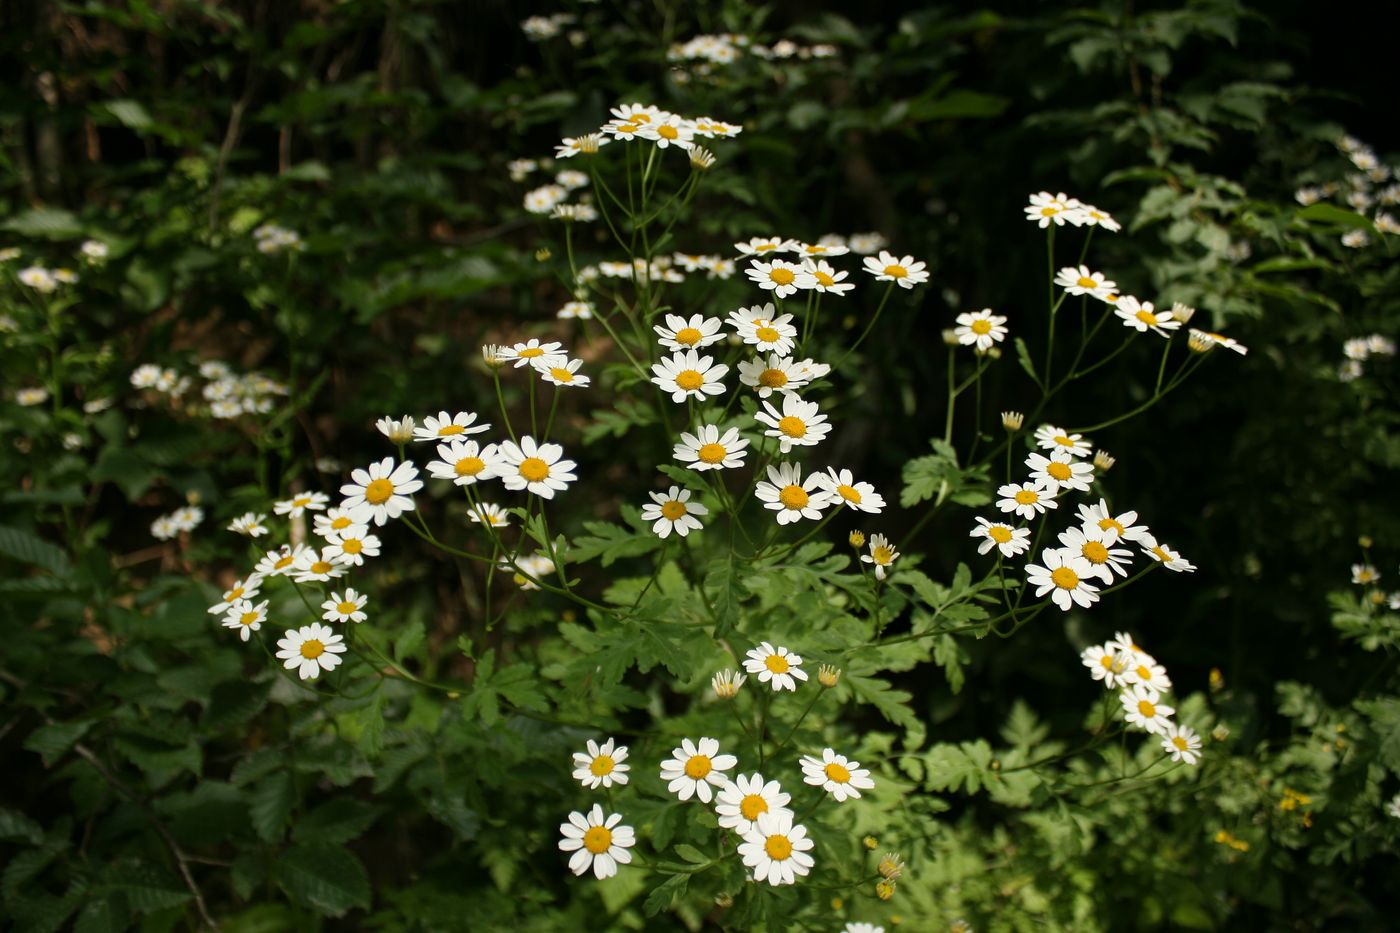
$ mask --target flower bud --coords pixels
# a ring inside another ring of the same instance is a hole
[[[875,884],[875,892],[879,899],[886,901],[890,900],[894,894],[896,885],[893,880],[883,879]]]
[[[860,550],[864,548],[866,541],[865,535],[860,530],[853,530],[848,537],[848,542],[853,549]]]
[[[1003,427],[1009,432],[1016,432],[1022,429],[1025,415],[1022,412],[1014,411],[1006,411],[1001,413]]]
[[[1092,462],[1096,469],[1101,472],[1106,472],[1112,468],[1116,462],[1116,458],[1103,449],[1096,451]]]
[[[719,699],[726,700],[734,698],[746,680],[746,675],[730,670],[724,670],[715,674],[712,679],[712,688]]]
[[[818,674],[818,682],[825,688],[834,688],[838,684],[842,671],[838,668],[825,664],[820,666]]]

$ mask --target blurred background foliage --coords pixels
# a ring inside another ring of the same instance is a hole
[[[520,29],[525,5],[437,0],[20,2],[0,8],[0,244],[58,264],[89,236],[111,244],[107,263],[87,269],[59,338],[28,320],[0,348],[7,390],[34,383],[35,359],[54,351],[64,358],[64,405],[0,408],[7,602],[5,679],[4,904],[17,929],[179,929],[207,908],[230,929],[306,928],[331,915],[347,928],[455,929],[468,909],[488,927],[610,929],[564,886],[547,837],[520,861],[510,825],[532,825],[579,733],[490,708],[440,708],[400,682],[338,713],[339,740],[319,734],[286,767],[271,739],[313,733],[308,711],[279,703],[277,678],[245,679],[238,647],[211,636],[204,608],[237,567],[214,541],[219,523],[287,488],[336,488],[319,457],[354,466],[385,453],[372,422],[384,414],[491,408],[479,346],[549,333],[596,359],[607,342],[559,320],[558,233],[525,212],[506,165],[596,126],[614,104],[635,100],[742,124],[672,247],[722,254],[735,239],[876,230],[933,267],[933,287],[898,306],[837,380],[845,411],[834,449],[889,496],[943,424],[941,332],[959,311],[991,306],[1034,340],[1045,270],[1043,236],[1020,218],[1026,192],[1061,189],[1113,212],[1131,235],[1095,239],[1089,262],[1133,293],[1199,307],[1198,321],[1251,347],[1248,358],[1216,361],[1151,416],[1094,434],[1118,459],[1112,486],[1201,569],[1189,580],[1154,575],[1110,606],[1003,641],[969,642],[960,693],[925,666],[893,677],[940,742],[991,736],[1023,700],[1058,734],[1074,733],[1096,692],[1073,657],[1074,645],[1124,629],[1147,636],[1178,682],[1202,690],[1218,667],[1213,703],[1239,757],[1212,806],[1270,810],[1275,783],[1300,772],[1333,797],[1309,832],[1263,825],[1247,858],[1227,864],[1204,828],[1176,850],[1120,855],[1192,812],[1179,795],[1122,815],[1123,836],[1075,856],[1065,889],[1028,904],[1015,878],[928,873],[929,904],[956,897],[979,926],[1385,928],[1394,911],[1395,832],[1377,828],[1381,779],[1398,766],[1393,633],[1356,637],[1370,610],[1345,592],[1351,563],[1373,561],[1393,583],[1400,519],[1393,490],[1400,453],[1393,358],[1370,360],[1361,379],[1338,379],[1344,339],[1394,332],[1400,309],[1392,242],[1351,209],[1301,210],[1293,192],[1355,172],[1335,144],[1344,131],[1394,153],[1385,32],[1296,3],[913,4],[579,3],[560,35],[535,42]],[[376,593],[421,672],[470,681],[485,648],[545,668],[571,650],[549,636],[565,607],[533,601],[496,632],[480,618],[482,583],[406,539]],[[291,387],[287,415],[239,429],[140,401],[127,379],[141,362],[192,369],[200,358],[273,374]],[[1127,353],[1046,409],[1053,423],[1095,424],[1150,396],[1153,373]],[[833,58],[744,59],[709,71],[667,58],[672,43],[715,31],[836,47]],[[888,514],[885,529],[938,580],[965,549],[965,509],[919,524],[919,507]],[[601,479],[648,475],[665,451],[635,435],[577,452],[583,475]],[[1259,757],[1348,723],[1361,737],[1360,763]],[[187,548],[152,544],[147,523],[195,494],[214,517]],[[987,851],[1011,851],[1003,808],[967,793],[937,818],[992,835]],[[988,410],[1024,407],[1030,384],[1007,364],[986,385]],[[262,222],[298,230],[304,251],[263,256],[249,234]],[[567,529],[619,512],[600,492],[568,504]],[[586,393],[560,412],[574,437],[599,417]],[[833,314],[826,322],[833,355],[861,329]],[[580,228],[581,251],[616,260],[599,229]],[[720,314],[747,295],[732,281],[706,296]],[[503,680],[506,707],[532,708],[531,688]],[[213,863],[172,860],[166,834]],[[1346,248],[1341,234],[1372,228],[1370,246]],[[184,873],[198,877],[209,905],[193,906]],[[85,416],[82,404],[111,397],[120,404]]]

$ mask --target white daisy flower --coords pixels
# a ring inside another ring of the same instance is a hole
[[[590,182],[589,176],[583,172],[575,170],[566,170],[558,173],[555,179],[558,183],[567,189],[574,190],[587,186]]]
[[[889,242],[885,236],[878,232],[853,233],[848,240],[849,247],[852,252],[862,255],[872,255],[886,247]]]
[[[230,607],[240,600],[251,600],[259,595],[261,585],[264,579],[263,574],[255,572],[247,577],[236,581],[229,589],[224,592],[219,602],[209,607],[207,611],[211,614],[223,614],[229,611]]]
[[[769,262],[753,260],[745,274],[763,289],[773,291],[777,298],[785,298],[803,287],[797,280],[803,269],[801,265],[775,258]]]
[[[993,547],[997,548],[1004,557],[1014,557],[1030,548],[1030,530],[1026,528],[1016,528],[1003,522],[993,522],[981,517],[976,517],[978,526],[970,531],[969,536],[983,538],[978,547],[978,554],[987,554]]]
[[[558,357],[567,358],[567,354],[562,349],[562,344],[558,342],[541,343],[537,338],[531,338],[528,342],[517,343],[510,347],[499,348],[498,357],[505,362],[514,362],[516,368],[531,365],[535,360],[547,357]]]
[[[264,523],[268,515],[260,513],[249,512],[232,520],[228,527],[230,531],[252,538],[256,538],[266,534],[268,530]]]
[[[824,748],[821,757],[803,756],[800,762],[804,775],[804,783],[820,787],[838,802],[861,797],[860,790],[872,790],[875,785],[868,769],[859,768],[859,762],[848,760],[845,756],[835,753],[832,748]]]
[[[333,671],[342,661],[340,655],[347,650],[342,638],[329,627],[320,623],[313,623],[295,630],[288,630],[283,638],[277,642],[278,650],[276,657],[284,661],[284,668],[288,670],[297,669],[300,680],[316,679],[322,671]]]
[[[1201,739],[1191,728],[1168,721],[1162,733],[1162,747],[1171,757],[1173,761],[1184,761],[1190,765],[1196,765],[1200,759]]]
[[[576,138],[563,138],[560,144],[555,147],[555,159],[570,158],[583,153],[594,154],[603,146],[608,144],[613,140],[597,133],[592,133]]]
[[[832,495],[833,505],[846,506],[856,511],[877,514],[883,511],[885,504],[883,497],[875,491],[873,485],[867,482],[855,482],[852,470],[829,467],[826,473],[818,473],[819,481]]]
[[[630,766],[624,763],[628,756],[628,746],[615,746],[614,738],[609,738],[601,744],[591,739],[587,741],[587,752],[576,752],[572,755],[575,768],[571,776],[586,788],[595,789],[601,786],[605,788],[628,783]]]
[[[429,442],[448,443],[459,440],[463,437],[487,431],[491,424],[475,424],[477,417],[475,413],[460,411],[453,415],[441,410],[436,417],[430,416],[424,418],[423,426],[414,430],[414,439],[419,442]]]
[[[562,185],[550,183],[526,192],[523,199],[522,206],[528,212],[538,214],[548,214],[568,197],[568,191]]]
[[[833,257],[847,254],[851,250],[838,235],[827,235],[816,243],[799,242],[794,252],[812,259],[819,259],[825,257]]]
[[[521,435],[519,443],[504,441],[499,444],[499,465],[493,469],[508,490],[524,489],[545,499],[552,499],[556,491],[562,491],[578,477],[572,472],[577,465],[573,460],[562,459],[563,449],[561,445],[550,443],[538,444],[530,435]]]
[[[896,282],[901,288],[912,289],[915,285],[927,282],[929,277],[925,262],[914,260],[912,256],[897,257],[889,252],[881,251],[878,257],[866,257],[863,261],[865,271],[874,276],[877,281]]]
[[[177,531],[192,531],[202,522],[204,514],[202,509],[196,506],[185,506],[174,511],[169,517]]]
[[[1351,582],[1355,585],[1369,585],[1377,582],[1381,579],[1381,575],[1377,569],[1372,565],[1366,564],[1353,564],[1351,567]]]
[[[1111,688],[1125,684],[1122,675],[1126,672],[1128,657],[1113,641],[1104,644],[1088,646],[1081,654],[1082,663],[1089,669],[1094,680],[1103,681],[1105,686]]]
[[[577,373],[584,361],[581,359],[546,358],[534,361],[533,366],[545,381],[561,387],[587,387],[591,381],[590,377]]]
[[[1062,449],[1077,457],[1089,457],[1092,453],[1093,445],[1080,434],[1071,434],[1062,428],[1047,424],[1040,427],[1036,430],[1034,437],[1041,449],[1052,450]]]
[[[658,148],[663,149],[673,146],[687,150],[692,147],[695,134],[695,127],[691,122],[675,114],[668,114],[661,118],[653,120],[643,125],[637,135],[654,142]]]
[[[1110,232],[1117,232],[1121,231],[1121,225],[1108,213],[1088,204],[1079,204],[1074,210],[1076,217],[1072,219],[1077,225],[1102,227]]]
[[[151,534],[159,540],[169,540],[175,537],[179,534],[179,530],[169,516],[160,516],[151,523],[150,530]]]
[[[1400,819],[1400,794],[1396,794],[1386,806],[1386,813],[1393,818]]]
[[[250,638],[251,632],[260,630],[262,622],[266,620],[267,614],[266,610],[269,603],[266,599],[256,606],[249,600],[241,599],[228,606],[222,625],[238,631],[243,642],[247,642]]]
[[[1058,539],[1064,549],[1083,558],[1092,568],[1094,576],[1105,584],[1112,584],[1115,575],[1126,577],[1128,563],[1132,556],[1130,550],[1112,546],[1119,541],[1117,531],[1112,528],[1105,529],[1094,526],[1070,527],[1059,534]]]
[[[1170,716],[1175,712],[1174,708],[1161,704],[1159,693],[1142,684],[1131,686],[1120,691],[1120,701],[1123,707],[1124,719],[1130,725],[1137,725],[1152,734],[1163,734],[1170,722]]]
[[[1054,603],[1063,611],[1068,611],[1073,603],[1086,608],[1098,600],[1098,588],[1085,581],[1094,575],[1093,566],[1085,559],[1072,552],[1059,549],[1044,549],[1040,555],[1044,566],[1028,563],[1025,568],[1028,584],[1036,587],[1035,596],[1041,597],[1051,592]]]
[[[586,320],[594,318],[594,309],[589,301],[579,299],[567,302],[556,312],[556,317],[561,320],[574,319]]]
[[[1001,511],[1016,514],[1028,520],[1034,519],[1038,515],[1048,509],[1058,508],[1058,503],[1054,501],[1054,494],[1036,482],[1027,482],[1020,484],[1005,484],[998,488],[998,495],[1003,497],[996,502]]]
[[[502,506],[491,503],[483,502],[478,505],[470,507],[468,511],[468,517],[474,523],[486,524],[495,527],[509,527],[509,515]]]
[[[133,371],[129,380],[133,388],[140,389],[152,388],[156,386],[161,376],[162,371],[160,367],[154,364],[142,364]]]
[[[25,387],[15,391],[13,398],[17,404],[26,407],[31,407],[42,404],[49,399],[49,391],[41,387]]]
[[[1138,542],[1142,547],[1142,552],[1163,564],[1167,569],[1178,572],[1194,572],[1197,568],[1191,563],[1165,544],[1159,544],[1150,534]]]
[[[884,927],[866,922],[848,922],[843,933],[885,933]],[[970,931],[958,931],[958,933],[970,933]]]
[[[781,411],[775,407],[771,401],[763,401],[762,409],[754,415],[756,421],[769,427],[763,435],[779,439],[780,453],[786,454],[795,446],[816,446],[832,429],[826,416],[821,413],[817,403],[804,401],[796,395],[783,394]]]
[[[470,486],[493,476],[501,463],[499,449],[496,444],[487,444],[483,449],[475,440],[457,441],[439,445],[436,452],[439,459],[428,463],[427,470],[434,478],[447,479],[459,486]]]
[[[387,457],[365,469],[352,470],[351,482],[341,486],[340,492],[345,498],[341,504],[342,508],[350,509],[367,506],[374,524],[381,526],[405,512],[414,510],[416,506],[410,495],[422,489],[423,483],[417,477],[419,472],[412,462],[406,461],[396,464],[392,457]]]
[[[664,326],[656,324],[653,328],[659,337],[659,342],[664,348],[679,351],[700,349],[726,339],[721,329],[723,322],[718,318],[712,318],[699,314],[694,314],[688,319],[678,315],[666,314]]]
[[[698,471],[735,468],[743,466],[749,441],[741,436],[736,428],[729,428],[721,435],[719,427],[714,425],[701,425],[694,434],[682,431],[681,442],[673,447],[673,458]]]
[[[797,680],[806,681],[809,676],[801,669],[802,657],[781,646],[776,647],[766,641],[747,651],[743,664],[746,671],[751,674],[757,674],[759,683],[769,683],[775,692],[787,690],[795,693]]]
[[[1064,267],[1059,270],[1054,280],[1055,284],[1061,286],[1071,296],[1080,296],[1087,295],[1101,300],[1115,292],[1117,286],[1114,281],[1106,279],[1103,273],[1091,271],[1087,266],[1081,265],[1077,267]]]
[[[777,512],[776,521],[781,525],[796,522],[803,518],[815,520],[820,519],[822,511],[831,505],[831,493],[821,487],[820,474],[812,474],[804,482],[801,478],[801,466],[795,462],[767,466],[768,481],[761,481],[756,484],[755,495],[764,503],[764,507]]]
[[[22,269],[17,275],[18,280],[23,284],[40,292],[47,293],[54,291],[57,287],[58,281],[48,270],[37,266],[32,266]]]
[[[1102,499],[1096,505],[1078,505],[1079,520],[1087,527],[1095,527],[1103,531],[1114,530],[1120,539],[1139,542],[1151,537],[1147,526],[1136,524],[1138,515],[1134,510],[1115,515],[1108,507],[1106,500]]]
[[[1140,302],[1134,296],[1124,295],[1116,301],[1114,313],[1123,320],[1125,326],[1138,332],[1145,332],[1149,329],[1166,338],[1171,337],[1167,331],[1179,329],[1182,323],[1174,319],[1171,311],[1157,311],[1151,302]]]
[[[721,380],[728,371],[728,365],[714,363],[714,358],[709,356],[700,357],[694,349],[677,352],[652,366],[653,377],[649,380],[671,395],[673,402],[680,403],[690,396],[703,402],[707,395],[723,394],[725,388]]]
[[[1209,332],[1192,328],[1189,333],[1189,337],[1193,340],[1205,343],[1209,345],[1225,347],[1241,355],[1247,355],[1249,349],[1232,338],[1213,332]]]
[[[303,544],[294,545],[282,545],[277,549],[268,551],[258,562],[255,567],[257,575],[268,577],[285,576],[291,573],[294,569],[295,561],[309,548]]]
[[[787,356],[794,350],[797,328],[791,323],[793,315],[783,314],[775,317],[775,307],[772,303],[736,310],[729,315],[729,322],[743,342],[754,346],[762,353],[776,353]]]
[[[841,296],[855,288],[855,284],[843,281],[850,275],[846,270],[838,271],[824,260],[814,260],[810,258],[803,263],[795,284],[801,289],[833,294]]]
[[[1064,490],[1089,491],[1093,483],[1095,467],[1092,463],[1077,459],[1065,449],[1058,449],[1051,452],[1049,457],[1036,453],[1029,454],[1024,464],[1031,470],[1031,481],[1041,486],[1050,493],[1057,495]]]
[[[737,758],[731,754],[719,754],[719,743],[715,738],[703,737],[696,743],[687,738],[683,740],[681,746],[673,749],[672,757],[661,764],[660,778],[668,782],[667,789],[682,801],[688,800],[693,796],[708,804],[712,798],[713,788],[722,786],[729,780],[724,773],[737,765]]]
[[[568,864],[575,875],[582,875],[591,867],[596,878],[602,880],[616,875],[620,864],[630,864],[632,857],[628,849],[636,844],[633,827],[620,824],[622,816],[616,813],[605,816],[600,805],[595,804],[587,814],[576,811],[570,813],[567,822],[560,825],[561,839],[558,845],[561,851],[573,853]]]
[[[410,416],[406,415],[401,419],[394,419],[387,417],[380,418],[376,423],[377,430],[392,442],[396,444],[404,444],[411,440],[415,431],[416,421]]]
[[[742,255],[762,257],[769,254],[799,251],[799,245],[796,240],[777,237],[761,238],[755,237],[744,243],[735,243],[734,247]]]
[[[327,534],[324,539],[326,544],[322,554],[325,558],[335,563],[353,566],[363,566],[366,558],[376,557],[380,555],[381,541],[377,536],[368,533],[368,525],[353,525],[340,531]]]
[[[556,565],[549,557],[539,553],[518,557],[513,565],[508,561],[503,561],[498,565],[501,570],[512,575],[513,582],[524,591],[536,590],[540,588],[537,581],[544,579],[555,571]]]
[[[877,579],[883,580],[887,573],[888,569],[899,556],[899,552],[889,543],[887,538],[881,534],[873,534],[869,542],[869,553],[861,557],[862,562],[872,564]]]
[[[761,774],[755,773],[751,775],[739,775],[722,787],[716,796],[715,807],[719,826],[736,830],[741,836],[752,829],[759,815],[766,813],[792,813],[788,807],[791,798],[789,794],[782,792],[779,782],[775,780],[766,781]]]
[[[318,553],[315,549],[309,548],[298,557],[293,565],[294,581],[299,583],[324,582],[344,575],[350,565],[343,561],[333,558],[328,552],[328,548]]]
[[[791,392],[806,385],[808,380],[808,372],[795,364],[792,358],[773,353],[766,358],[759,357],[752,360],[739,362],[737,367],[741,384],[755,389],[761,399],[766,399],[774,392]]]
[[[1024,209],[1027,220],[1034,222],[1043,230],[1053,222],[1056,226],[1063,226],[1065,222],[1074,219],[1066,215],[1072,208],[1071,200],[1063,193],[1053,196],[1047,192],[1043,191],[1029,196],[1029,205]]]
[[[737,850],[746,866],[752,871],[754,880],[776,886],[795,883],[796,877],[808,875],[815,861],[809,853],[814,846],[813,840],[808,837],[804,826],[794,825],[792,813],[785,811],[774,813],[760,813]]]
[[[367,595],[358,593],[352,588],[347,588],[344,593],[332,592],[329,598],[320,605],[324,612],[322,619],[328,622],[347,622],[362,623],[368,615],[362,611],[368,600]]]
[[[666,538],[674,531],[679,537],[686,537],[691,530],[699,530],[704,526],[695,516],[708,514],[708,510],[702,503],[689,501],[691,491],[672,485],[666,493],[649,492],[652,502],[644,505],[640,516],[643,521],[653,522],[652,530],[662,539]]]
[[[274,514],[286,516],[293,519],[300,517],[308,510],[317,511],[325,509],[329,502],[329,498],[326,494],[317,492],[299,494],[287,500],[274,502]]]
[[[957,326],[953,331],[960,345],[974,346],[977,351],[984,352],[990,349],[996,343],[1003,342],[1009,330],[1003,326],[1007,317],[996,315],[988,308],[976,313],[964,313],[957,316],[956,320]]]
[[[1158,664],[1152,656],[1140,651],[1122,651],[1124,668],[1120,678],[1121,682],[1126,685],[1143,684],[1159,694],[1171,689],[1172,683],[1164,666]]]
[[[713,675],[711,683],[717,699],[732,699],[742,687],[747,679],[746,675],[730,670],[723,670]]]

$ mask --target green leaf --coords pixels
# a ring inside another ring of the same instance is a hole
[[[989,767],[993,756],[991,746],[983,740],[956,745],[948,744],[935,745],[924,757],[926,772],[924,780],[929,790],[955,790],[964,785],[969,792],[975,792],[986,784]]]
[[[654,534],[635,531],[613,523],[592,521],[583,523],[587,534],[573,540],[570,557],[573,562],[582,562],[594,557],[601,557],[601,563],[605,568],[620,559],[649,553],[660,546],[660,539]]]
[[[191,893],[172,872],[148,862],[141,862],[118,867],[109,878],[111,888],[124,894],[132,909],[140,913],[150,913],[183,904],[192,898]]]
[[[129,927],[130,912],[120,897],[103,897],[89,900],[79,914],[73,927],[74,933],[121,933]]]
[[[1030,355],[1028,346],[1023,338],[1018,337],[1014,339],[1017,358],[1021,367],[1030,377],[1034,381],[1038,383],[1040,382]]]
[[[740,605],[745,595],[743,583],[731,555],[728,559],[718,559],[712,562],[704,581],[704,589],[711,603],[715,618],[715,637],[722,637],[735,628],[740,620]]]
[[[712,860],[698,849],[692,845],[682,843],[675,846],[675,850],[676,854],[686,861],[695,864],[703,864]]]
[[[950,634],[941,634],[934,639],[934,659],[943,669],[952,694],[959,694],[965,682],[964,667],[970,658],[960,646],[956,637]]]
[[[71,564],[67,553],[61,548],[40,538],[28,531],[10,526],[0,526],[0,554],[22,562],[40,567],[59,577],[67,577],[71,572]]]
[[[1303,220],[1346,227],[1370,230],[1374,229],[1372,222],[1362,215],[1327,203],[1315,203],[1299,210],[1296,216]]]
[[[50,767],[68,751],[95,723],[91,720],[54,723],[38,728],[26,738],[23,747],[41,755],[46,766]]]
[[[0,807],[0,839],[23,839],[36,846],[42,843],[44,836],[42,826],[27,816],[15,810]]]
[[[347,850],[339,846],[298,844],[289,848],[274,864],[274,875],[277,882],[293,900],[325,916],[340,917],[354,907],[368,908],[371,898],[369,880],[364,866]]]
[[[265,779],[252,793],[249,807],[252,825],[258,836],[266,842],[273,843],[282,840],[295,800],[295,789],[292,776],[288,771],[280,771]]]
[[[58,240],[72,239],[82,236],[83,230],[76,216],[67,210],[47,207],[40,207],[28,210],[5,221],[0,228],[17,233],[24,237],[43,238]]]
[[[293,829],[293,838],[299,842],[311,842],[337,844],[348,842],[364,833],[378,816],[378,811],[369,803],[350,797],[339,797],[319,805],[297,821]]]
[[[149,113],[141,103],[130,99],[116,99],[101,102],[94,108],[99,112],[104,112],[111,115],[122,125],[130,129],[139,130],[150,128],[154,122]]]
[[[648,916],[655,916],[663,910],[670,908],[676,898],[684,894],[687,889],[690,878],[690,874],[678,874],[672,876],[654,889],[646,899],[643,905],[644,913]]]

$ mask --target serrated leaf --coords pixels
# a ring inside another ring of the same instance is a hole
[[[319,805],[297,821],[293,829],[293,838],[297,841],[336,844],[348,842],[364,833],[377,817],[378,811],[371,805],[355,798],[340,797]]]
[[[92,720],[48,724],[37,729],[24,740],[23,747],[41,755],[46,766],[50,767],[70,749],[94,724]]]
[[[111,888],[122,893],[133,910],[142,913],[150,913],[183,904],[192,898],[191,893],[173,873],[151,863],[142,862],[118,867],[109,877],[108,883]]]
[[[12,840],[17,839],[23,839],[34,845],[42,844],[44,834],[42,826],[31,818],[15,810],[0,807],[0,839]]]
[[[71,562],[65,550],[40,538],[28,531],[10,526],[0,526],[0,555],[10,557],[23,563],[38,566],[59,577],[67,577],[71,572]]]
[[[676,898],[684,894],[687,889],[690,878],[690,874],[677,874],[669,878],[653,890],[646,899],[643,905],[644,913],[648,916],[654,916],[670,907]]]
[[[293,900],[325,916],[340,917],[353,908],[368,908],[371,900],[369,881],[365,868],[355,856],[342,847],[317,844],[297,844],[289,848],[274,864],[274,876],[277,882]]]
[[[281,771],[264,780],[252,793],[249,806],[252,825],[258,836],[266,842],[275,843],[282,839],[295,802],[295,789],[292,775],[286,771]]]

